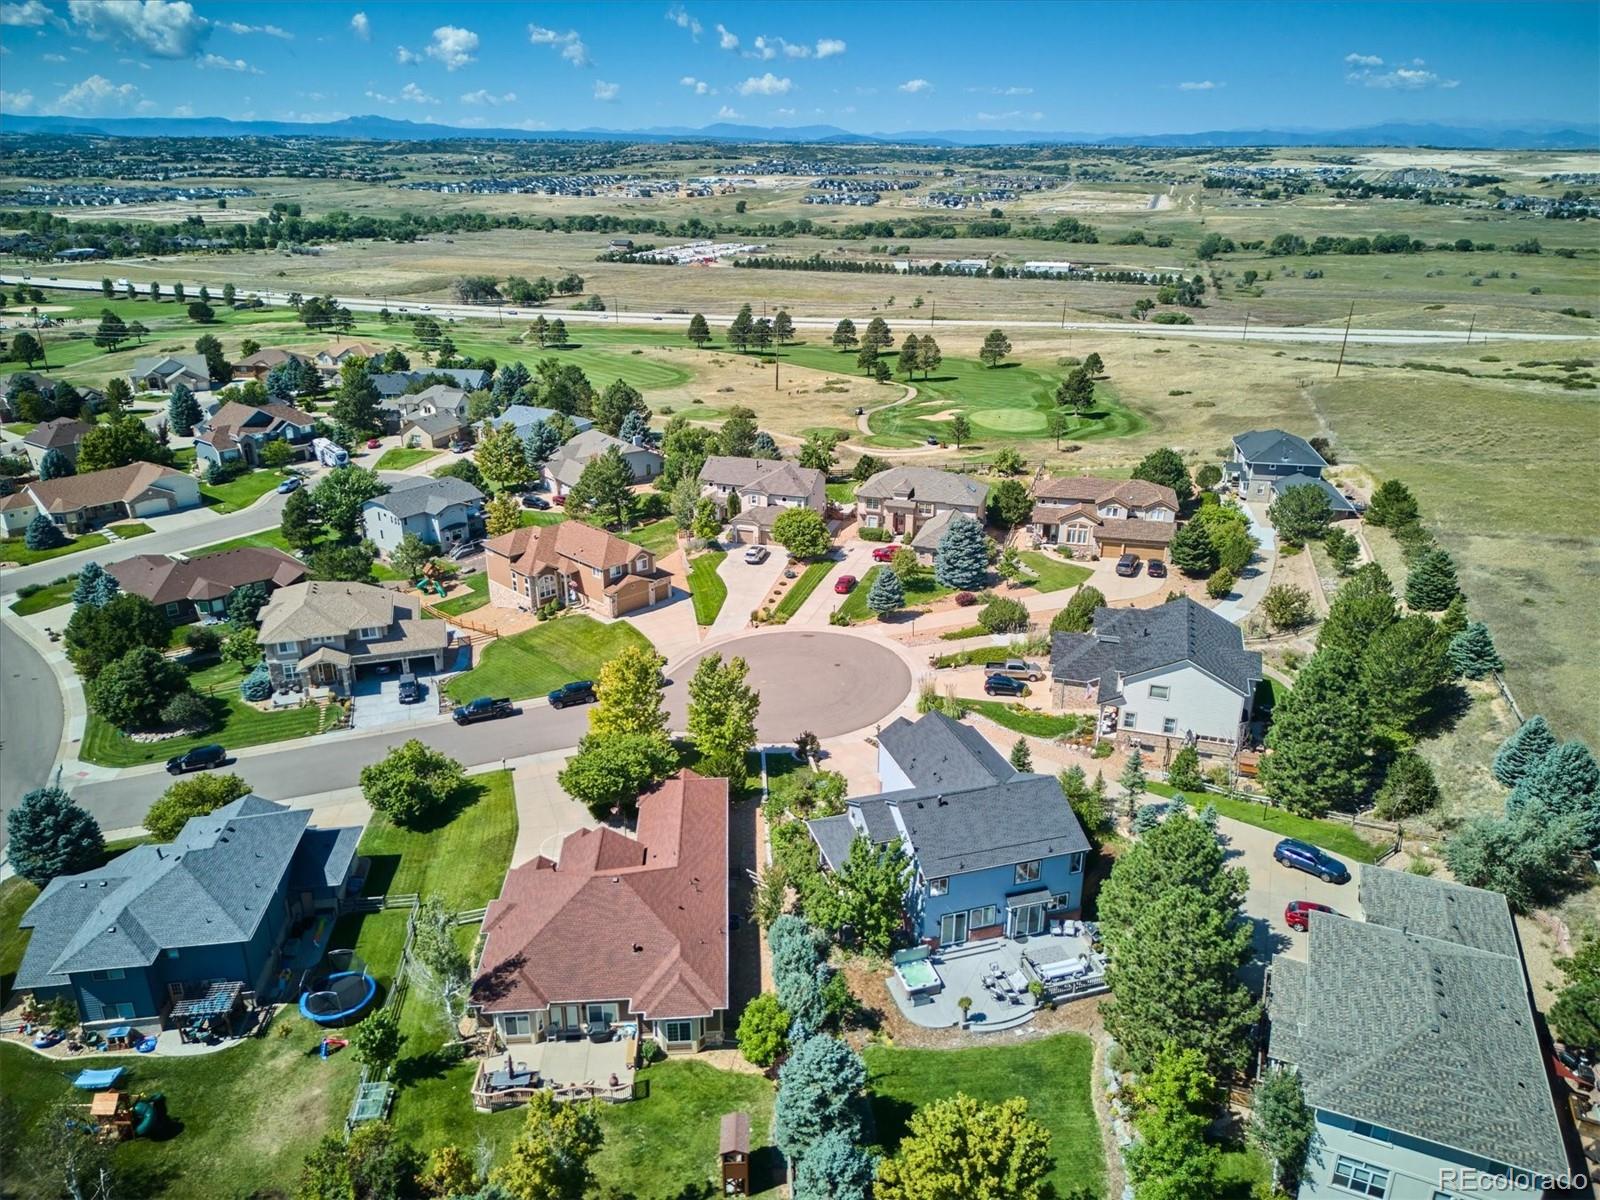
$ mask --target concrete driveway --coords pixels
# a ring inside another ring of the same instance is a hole
[[[397,667],[387,674],[366,674],[356,680],[353,690],[356,702],[352,726],[365,732],[416,724],[436,723],[439,717],[437,688],[433,676],[418,674],[418,682],[422,690],[421,699],[404,705],[399,698],[399,671]]]
[[[747,563],[744,558],[749,546],[735,545],[729,549],[727,556],[717,569],[728,590],[728,595],[714,623],[707,631],[708,639],[729,635],[748,628],[750,614],[758,608],[770,589],[781,576],[787,561],[787,552],[778,546],[767,547],[770,556],[760,564]]]
[[[874,564],[871,555],[877,544],[863,541],[851,541],[840,547],[841,555],[810,597],[804,602],[789,623],[789,627],[828,627],[828,618],[831,612],[846,598],[834,592],[835,583],[843,575],[852,575],[861,581]]]

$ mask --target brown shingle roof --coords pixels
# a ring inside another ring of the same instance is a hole
[[[154,604],[174,603],[181,600],[214,598],[250,583],[267,582],[279,587],[291,585],[303,579],[305,574],[303,565],[287,554],[272,548],[242,547],[180,562],[162,555],[146,554],[108,565],[107,571],[115,577],[123,590],[142,596]]]
[[[264,367],[269,369],[287,362],[304,362],[308,360],[305,355],[278,347],[267,347],[248,357],[241,360],[235,364],[236,368],[243,367],[247,368]]]
[[[167,478],[182,478],[184,473],[175,469],[145,462],[137,462],[125,466],[28,484],[27,488],[42,509],[54,513],[74,512],[82,508],[130,502],[149,490],[153,484]]]
[[[571,570],[574,564],[589,567],[605,568],[630,564],[641,551],[640,547],[584,522],[569,520],[553,525],[523,527],[489,540],[485,547],[488,552],[502,555],[509,559],[513,570],[523,575],[534,575],[549,567]]]
[[[41,449],[58,448],[77,444],[90,428],[87,424],[72,418],[56,418],[38,425],[23,438],[25,444]]]
[[[1151,520],[1136,518],[1102,518],[1091,505],[1078,504],[1062,507],[1042,504],[1035,506],[1030,515],[1030,522],[1034,524],[1059,524],[1083,517],[1096,527],[1099,538],[1151,545],[1167,545],[1173,540],[1177,527],[1177,521]]]
[[[1134,479],[1116,480],[1090,476],[1043,479],[1034,489],[1037,500],[1057,504],[1083,502],[1097,504],[1113,498],[1128,506],[1143,508],[1162,503],[1176,511],[1178,507],[1176,494],[1172,488]]]
[[[34,500],[24,492],[18,492],[0,498],[0,511],[6,511],[26,507],[30,508],[35,507]]]
[[[577,831],[564,839],[558,865],[541,856],[509,871],[500,898],[489,905],[483,926],[486,940],[472,998],[487,1012],[527,1011],[558,1003],[627,999],[630,1009],[651,1020],[705,1016],[729,1006],[728,949],[729,799],[726,779],[706,779],[686,769],[640,800],[636,839],[607,827]]]

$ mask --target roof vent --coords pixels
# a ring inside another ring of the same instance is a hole
[[[643,949],[642,945],[638,943],[633,943],[632,950],[635,953],[642,953]]]
[[[86,881],[80,881],[78,887],[86,889],[88,885]]]

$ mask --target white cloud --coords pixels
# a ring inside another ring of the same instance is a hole
[[[422,56],[410,50],[404,46],[397,46],[395,54],[397,63],[401,65],[416,65],[422,61]]]
[[[42,61],[54,64],[65,63],[67,60],[66,56],[60,54],[46,53],[41,56]]]
[[[715,27],[719,37],[719,45],[721,49],[729,51],[737,50],[741,44],[738,36],[730,31],[719,22]]]
[[[47,24],[63,24],[54,11],[38,0],[26,0],[22,3],[8,3],[0,4],[0,26],[28,27],[32,28],[41,27]],[[5,93],[11,96],[30,95],[25,92]]]
[[[240,35],[251,35],[260,34],[286,40],[293,40],[294,35],[278,26],[268,24],[256,26],[238,22],[219,22],[212,23],[218,28]]]
[[[475,53],[479,47],[480,39],[476,33],[467,29],[450,25],[437,27],[433,32],[433,40],[424,52],[429,57],[441,62],[448,71],[454,71],[475,61]]]
[[[15,114],[25,113],[33,107],[34,97],[32,93],[26,90],[16,91],[7,91],[0,88],[0,111],[5,111]]]
[[[55,111],[74,113],[86,113],[124,107],[137,95],[139,89],[131,84],[116,85],[96,73],[64,92],[56,101],[54,107]]]
[[[207,53],[196,64],[203,69],[219,69],[242,73],[261,75],[265,73],[261,70],[252,66],[243,59],[230,59],[214,53]]]
[[[665,15],[666,19],[679,27],[690,31],[693,38],[697,41],[703,31],[701,23],[684,9],[683,4],[674,4]]]
[[[816,57],[822,59],[846,53],[847,45],[843,39],[822,38],[817,41],[815,49]]]
[[[181,104],[174,107],[170,115],[174,117],[183,118],[193,117],[194,113],[192,106],[188,104]]]
[[[604,102],[609,102],[615,99],[620,91],[620,84],[601,80],[596,80],[594,84],[593,95],[595,99]]]
[[[812,47],[803,44],[788,43],[781,38],[777,40],[786,56],[792,58],[809,58],[812,53]]]
[[[1382,66],[1384,60],[1380,56],[1355,53],[1346,54],[1344,61],[1348,65],[1358,67],[1375,67]]]
[[[774,110],[774,115],[785,117],[791,117],[796,114],[796,110],[791,107],[782,107]]]
[[[587,48],[576,31],[570,30],[564,33],[530,23],[528,29],[530,42],[535,45],[544,45],[558,49],[561,57],[576,67],[585,67],[591,64]]]
[[[718,111],[716,116],[721,119],[727,120],[740,119],[742,115],[731,107],[727,105],[723,105]]]
[[[371,36],[370,21],[364,11],[355,13],[348,25],[356,37],[363,41],[369,41]]]
[[[1433,71],[1426,69],[1425,59],[1413,58],[1410,66],[1395,65],[1390,70],[1379,70],[1386,65],[1381,57],[1373,55],[1349,54],[1344,61],[1350,69],[1345,76],[1347,84],[1380,89],[1419,90],[1428,88],[1453,89],[1459,86],[1459,80],[1443,78]]]
[[[916,78],[904,82],[897,86],[899,91],[913,94],[932,91],[934,86],[930,81],[922,78]]]
[[[744,53],[745,57],[766,61],[775,58],[780,50],[778,44],[782,39],[770,40],[759,34],[752,44],[752,48]]]
[[[515,92],[507,92],[501,95],[495,95],[484,88],[479,90],[461,95],[460,102],[473,105],[481,104],[493,106],[516,102],[517,97]]]
[[[405,85],[397,96],[392,96],[369,90],[365,92],[367,98],[386,104],[393,104],[401,101],[420,104],[437,104],[438,100],[425,92],[413,81]]]
[[[73,23],[94,41],[120,40],[133,43],[155,57],[178,59],[190,57],[210,33],[210,23],[198,14],[186,0],[69,0],[69,10]]]
[[[685,76],[680,79],[680,85],[690,88],[697,95],[716,94],[716,89],[710,86],[706,81],[698,79],[692,76]]]
[[[771,96],[788,94],[793,88],[793,81],[788,77],[778,78],[770,71],[761,76],[748,78],[736,86],[739,93],[746,96],[757,94]]]
[[[1013,110],[999,113],[980,112],[976,114],[976,119],[981,122],[1015,121],[1015,120],[1038,121],[1043,119],[1044,115],[1041,111],[1030,111]]]
[[[1191,81],[1180,82],[1177,86],[1178,90],[1187,91],[1210,91],[1225,87],[1225,83],[1221,83],[1209,80]]]

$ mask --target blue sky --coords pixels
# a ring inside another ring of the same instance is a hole
[[[325,120],[366,113],[459,125],[563,129],[700,126],[722,120],[767,125],[828,124],[863,132],[983,128],[1130,133],[1261,127],[1330,128],[1396,120],[1465,123],[1596,120],[1600,113],[1600,7],[1592,3],[973,3],[533,3],[216,3],[157,0],[3,0],[0,4],[0,108],[9,113],[57,113],[86,116],[204,115],[283,120]]]

